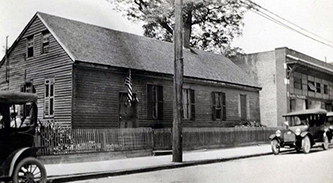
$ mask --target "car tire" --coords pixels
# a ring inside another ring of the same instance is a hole
[[[310,152],[311,146],[310,138],[307,136],[305,136],[302,140],[302,151],[306,154],[308,154]]]
[[[280,151],[280,145],[277,139],[273,139],[271,142],[271,145],[272,151],[274,155],[278,155]]]
[[[46,183],[47,181],[46,169],[45,168],[43,164],[37,159],[32,157],[28,157],[20,161],[15,168],[12,177],[13,183],[24,182],[33,182]]]
[[[329,148],[329,141],[327,135],[324,134],[323,138],[323,142],[322,147],[325,151],[326,150]]]

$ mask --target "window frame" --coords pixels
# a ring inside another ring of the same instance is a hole
[[[301,77],[294,76],[293,80],[294,78],[294,89],[303,90],[302,79]]]
[[[323,84],[323,93],[327,95],[328,95],[330,91],[329,90],[329,86],[327,84]]]
[[[163,118],[163,108],[164,102],[163,91],[163,87],[162,85],[148,84],[147,85],[147,119],[158,120],[162,120]]]
[[[183,93],[182,91],[183,97],[183,119],[185,120],[189,120],[194,121],[195,119],[195,91],[193,89],[187,88],[183,88]]]
[[[317,82],[316,83],[316,93],[321,93],[321,83]]]
[[[27,39],[26,52],[26,58],[29,58],[34,57],[34,35],[30,35],[32,36],[29,36],[25,39]],[[29,49],[32,49],[32,51],[30,52]],[[28,54],[31,53],[32,55]]]
[[[245,94],[240,94],[239,96],[240,102],[239,100],[240,104],[239,102],[240,106],[240,118],[243,122],[244,121],[248,120],[248,111],[249,113],[248,104],[248,96]],[[245,99],[244,106],[242,106],[242,99]],[[245,109],[245,117],[243,114],[244,111],[241,109]]]
[[[316,92],[316,88],[315,83],[314,81],[308,81],[308,91],[311,92]],[[312,86],[311,87],[311,85],[312,85]]]
[[[226,121],[226,94],[223,92],[212,92],[212,111],[212,120],[215,121],[219,120],[220,121]],[[220,111],[219,114],[220,112],[219,116],[217,111]],[[219,107],[216,106],[220,105],[219,106]],[[219,101],[219,105],[218,103]]]
[[[296,111],[296,99],[292,98],[290,99],[289,100],[289,111],[291,112]]]
[[[50,43],[50,39],[51,35],[49,31],[44,31],[43,33],[42,31],[42,35],[41,48],[41,54],[44,54],[49,53]]]
[[[49,79],[45,79],[44,84],[44,118],[50,118],[54,117],[55,109],[55,79],[53,78],[47,78]]]

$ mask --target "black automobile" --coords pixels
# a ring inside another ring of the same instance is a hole
[[[47,180],[45,166],[36,158],[36,154],[40,147],[35,147],[35,137],[37,125],[37,95],[28,93],[5,91],[0,92],[0,168],[0,181],[8,181],[12,180],[14,183],[21,182],[40,182],[45,183]]]
[[[330,134],[328,126],[326,124],[326,119],[327,111],[323,109],[317,109],[310,109],[292,112],[285,115],[286,121],[287,130],[284,134],[279,130],[276,131],[276,133],[270,136],[272,150],[275,155],[279,154],[280,148],[285,147],[289,147],[294,148],[298,151],[302,151],[305,153],[309,153],[311,148],[316,145],[321,145],[324,150],[328,149],[329,145],[329,141],[331,141],[332,137]]]

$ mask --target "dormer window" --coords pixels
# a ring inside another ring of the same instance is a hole
[[[33,57],[34,53],[34,38],[33,36],[29,36],[28,38],[27,36],[27,55],[28,59],[29,57]]]
[[[51,34],[47,31],[46,31],[42,33],[43,35],[42,44],[42,48],[41,52],[42,54],[50,52],[49,51],[49,39]]]

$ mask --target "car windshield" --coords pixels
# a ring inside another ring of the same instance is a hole
[[[289,126],[294,126],[307,125],[309,124],[309,120],[308,120],[307,116],[288,116],[290,117],[286,117],[288,122]]]
[[[10,123],[10,127],[13,128],[20,128],[29,126],[33,125],[33,122],[31,118],[32,116],[32,107],[31,103],[28,103],[24,105],[14,105],[10,106],[10,119],[11,119]]]
[[[286,117],[288,122],[289,126],[293,126],[308,125],[310,127],[316,126],[320,126],[320,125],[324,124],[325,115],[315,114],[308,114],[308,115],[290,116]]]

